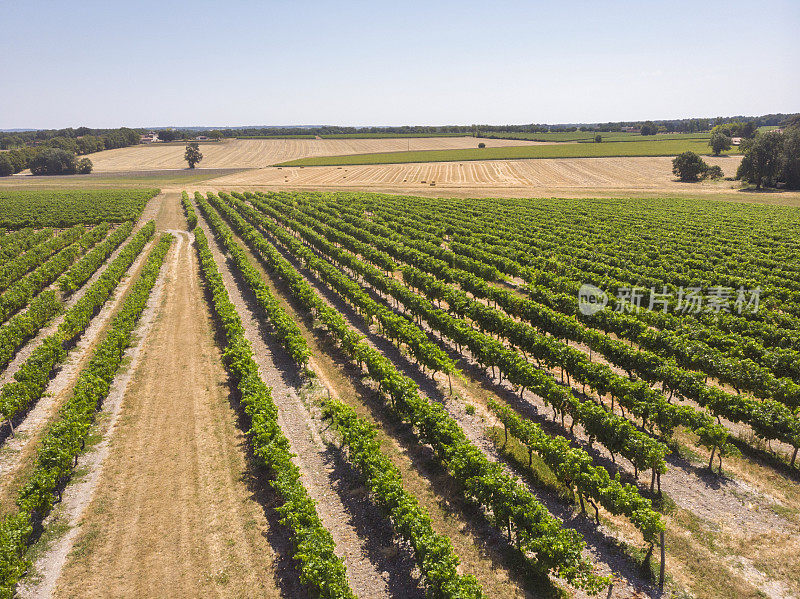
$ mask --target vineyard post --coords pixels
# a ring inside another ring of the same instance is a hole
[[[659,584],[659,588],[663,593],[665,574],[665,532],[662,530],[660,533],[660,561]]]
[[[14,429],[11,416],[10,418],[9,416],[7,420],[10,428],[10,430],[11,436],[14,437],[15,435]]]
[[[794,467],[795,463],[798,453],[798,446],[795,446],[792,457],[791,463],[791,467]]]

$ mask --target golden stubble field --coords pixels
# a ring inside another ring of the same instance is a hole
[[[225,140],[221,142],[202,143],[201,148],[204,158],[199,167],[204,168],[261,168],[274,164],[304,157],[388,152],[412,150],[434,150],[475,148],[480,141],[488,147],[498,147],[528,145],[540,145],[547,142],[535,142],[523,140],[479,139],[472,137],[429,137],[424,138],[364,139],[289,139]],[[182,169],[187,167],[183,157],[185,146],[181,144],[152,144],[104,151],[90,155],[96,172],[127,171],[163,169]]]
[[[736,193],[740,183],[732,181],[681,183],[674,179],[671,157],[615,157],[611,158],[588,158],[509,160],[379,165],[301,167],[274,167],[244,171],[207,180],[202,185],[211,188],[249,187],[333,190],[359,190],[429,195],[467,195],[523,197],[573,195],[642,194],[707,194]],[[721,166],[726,176],[734,176],[741,157],[704,157],[708,163]]]

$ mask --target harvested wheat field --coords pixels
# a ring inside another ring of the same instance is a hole
[[[680,191],[684,192],[717,193],[732,188],[729,181],[695,184],[677,182],[672,172],[672,157],[623,157],[616,158],[508,160],[377,165],[302,167],[273,167],[236,173],[204,182],[210,189],[241,185],[326,190],[340,188],[411,193],[428,192],[433,187],[482,194],[490,190],[494,193],[514,192],[532,196],[565,190],[572,192],[589,191],[595,195],[614,190],[629,190],[659,192]],[[726,176],[734,176],[741,157],[706,158],[709,164],[721,166]]]
[[[421,138],[335,139],[287,139],[227,140],[217,143],[205,143],[200,146],[203,154],[202,168],[257,168],[304,157],[417,150],[429,150],[475,148],[479,142],[475,137],[425,137]],[[103,151],[92,155],[95,172],[166,169],[182,169],[186,167],[183,144],[170,145],[152,144]],[[541,144],[547,142],[536,142],[524,140],[480,139],[488,147],[498,147]]]

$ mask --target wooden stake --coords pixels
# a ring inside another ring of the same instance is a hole
[[[659,584],[659,590],[663,591],[664,586],[665,574],[665,535],[664,531],[661,531],[660,536],[660,549],[661,557],[660,561]]]

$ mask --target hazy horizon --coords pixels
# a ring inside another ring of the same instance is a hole
[[[384,2],[308,3],[191,2],[159,3],[148,0],[135,4],[90,1],[78,4],[15,3],[5,7],[0,63],[6,91],[0,98],[0,127],[45,129],[69,127],[243,126],[248,123],[279,123],[286,127],[316,123],[345,126],[443,125],[548,123],[556,124],[715,117],[800,111],[800,35],[800,3],[773,0],[761,3],[755,20],[748,2],[566,2],[557,4],[533,2],[454,2],[389,4]]]

